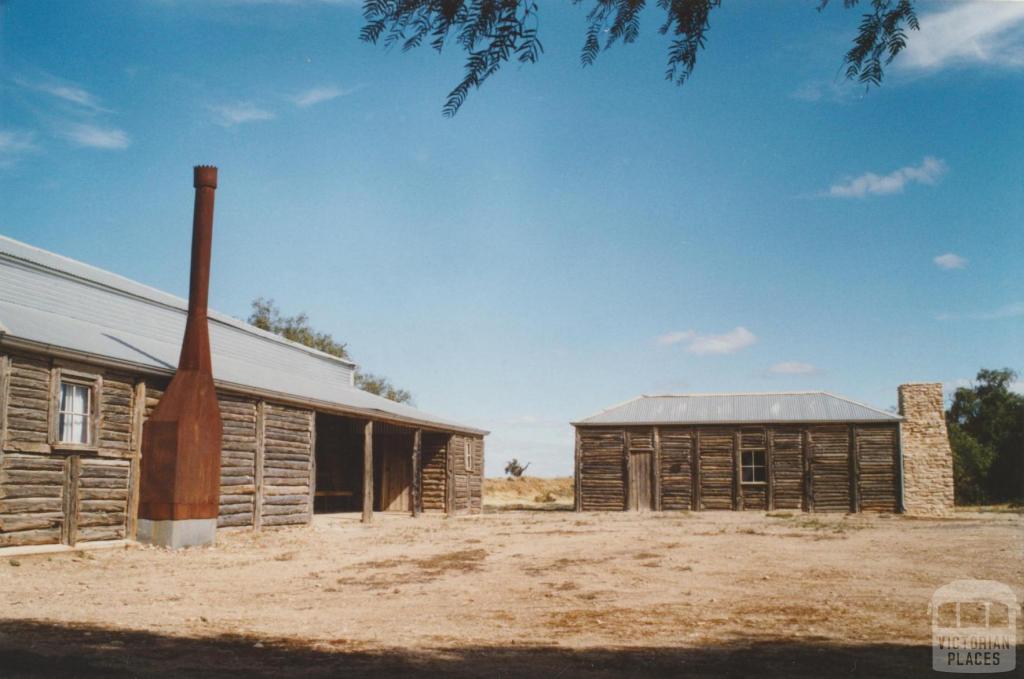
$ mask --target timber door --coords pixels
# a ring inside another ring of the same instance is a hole
[[[411,511],[411,454],[404,454],[402,450],[389,447],[385,449],[382,462],[381,491],[381,511]]]
[[[652,452],[631,452],[629,458],[629,509],[633,511],[647,511],[653,509],[652,475],[653,471]]]

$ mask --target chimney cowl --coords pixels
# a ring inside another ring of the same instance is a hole
[[[194,166],[194,188],[206,187],[217,189],[217,167],[204,165]]]

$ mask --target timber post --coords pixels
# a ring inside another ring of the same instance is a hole
[[[850,425],[848,429],[848,444],[849,466],[850,488],[849,492],[850,500],[850,511],[854,513],[860,511],[859,482],[859,470],[857,444],[857,434],[855,426]]]
[[[802,432],[802,449],[804,480],[804,497],[803,499],[804,511],[813,511],[814,507],[813,488],[813,440],[809,431],[805,428]]]
[[[256,407],[256,444],[254,462],[253,529],[259,531],[262,527],[262,517],[264,485],[265,455],[266,401],[260,400]]]
[[[367,420],[364,426],[363,467],[363,501],[361,522],[366,523],[372,522],[373,516],[374,489],[373,450],[373,420]]]
[[[741,478],[742,471],[741,467],[742,445],[742,430],[737,428],[733,436],[734,451],[733,462],[733,510],[739,510],[743,509],[743,504]]]
[[[653,481],[654,507],[655,511],[662,511],[662,490],[661,467],[662,447],[659,426],[653,426]]]
[[[413,517],[418,517],[422,511],[422,429],[416,428],[413,433],[412,456],[412,484],[411,513]]]
[[[581,476],[582,470],[582,448],[581,435],[578,427],[574,427],[575,436],[574,479],[574,509],[577,513],[582,511],[582,492],[581,494],[582,484]]]
[[[691,456],[692,509],[698,512],[701,508],[700,467],[700,430],[696,429],[692,431]]]
[[[766,431],[766,452],[765,456],[766,470],[766,493],[765,504],[767,511],[774,511],[774,505],[775,468],[774,461],[774,430],[769,426]]]
[[[629,430],[624,428],[623,431],[623,482],[624,509],[628,511],[632,508],[631,476],[630,472],[631,434]]]

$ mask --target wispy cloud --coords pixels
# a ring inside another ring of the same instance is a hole
[[[952,66],[976,64],[1024,68],[1024,2],[998,2],[984,1],[948,5],[941,10],[920,15],[920,30],[910,34],[907,47],[896,63],[900,68],[921,71],[933,71]]]
[[[0,130],[0,167],[10,167],[16,164],[22,155],[32,152],[37,150],[34,133],[30,131],[8,130]]]
[[[277,117],[274,113],[247,102],[217,105],[209,107],[216,115],[218,124],[228,127],[245,123],[271,120]]]
[[[718,335],[702,335],[693,330],[669,332],[659,336],[655,340],[658,345],[665,346],[684,344],[687,352],[698,355],[715,354],[731,354],[756,343],[757,337],[745,327],[740,326],[728,332]]]
[[[305,108],[343,96],[350,94],[355,90],[348,90],[333,86],[323,86],[319,87],[315,87],[290,97],[291,101],[297,106],[301,108]]]
[[[940,268],[948,270],[959,269],[965,269],[969,261],[965,258],[953,253],[946,253],[933,258],[933,262]]]
[[[33,132],[26,131],[0,130],[0,154],[17,154],[36,149],[34,141],[35,136]]]
[[[84,88],[72,83],[58,79],[52,76],[46,75],[37,79],[31,80],[20,78],[15,79],[16,83],[25,88],[45,93],[54,97],[94,112],[109,112],[109,110],[101,105],[99,99]]]
[[[859,98],[863,98],[865,93],[863,87],[859,87],[848,81],[823,80],[812,80],[805,83],[791,94],[792,98],[802,101],[814,103],[822,101],[836,103],[844,103]]]
[[[887,195],[902,192],[907,184],[914,183],[933,185],[948,169],[946,163],[942,160],[927,155],[919,166],[906,166],[884,175],[868,172],[832,185],[824,195],[841,198],[863,198],[870,195]]]
[[[114,150],[127,148],[130,143],[130,138],[124,131],[116,128],[104,128],[93,125],[74,123],[66,126],[61,132],[63,136],[80,146]]]
[[[806,375],[818,373],[819,369],[815,366],[809,363],[794,361],[782,362],[772,365],[768,370],[769,373],[777,375]]]
[[[983,321],[1004,319],[1024,316],[1024,302],[1015,302],[992,310],[976,312],[958,313],[941,313],[936,316],[936,320],[979,320]]]

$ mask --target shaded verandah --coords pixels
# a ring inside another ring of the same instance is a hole
[[[317,412],[316,420],[314,513],[323,513],[360,511],[363,521],[371,521],[374,511],[411,513],[415,517],[424,511],[448,511],[447,453],[453,434],[400,425],[389,422],[336,415]]]

